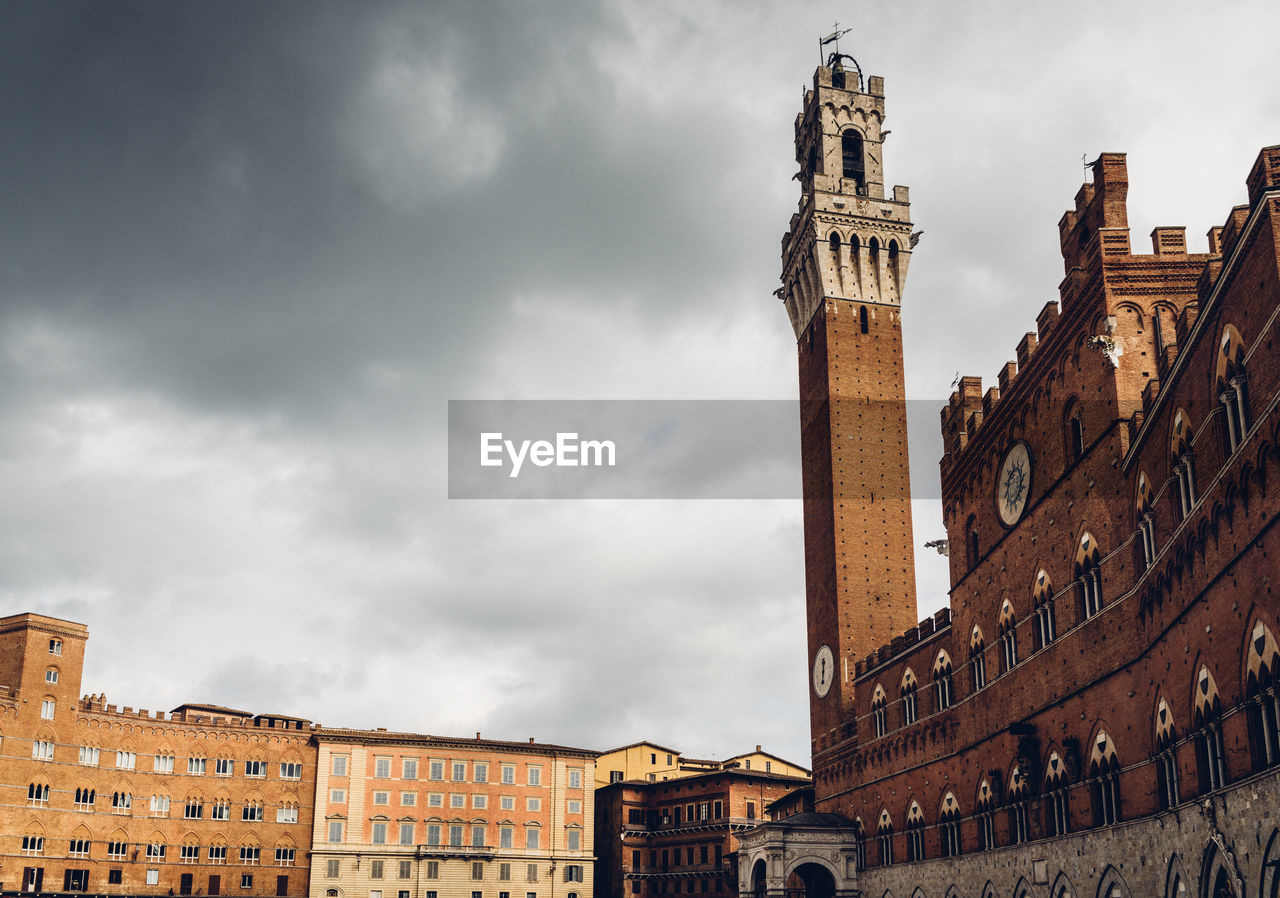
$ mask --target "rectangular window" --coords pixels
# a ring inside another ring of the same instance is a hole
[[[582,802],[579,800],[569,800],[567,804],[567,810],[569,814],[580,815],[582,812]]]
[[[416,805],[416,792],[400,792],[400,803],[402,807],[412,807]]]
[[[295,805],[287,804],[277,808],[276,814],[276,823],[296,824],[298,821],[298,807]]]
[[[326,877],[331,879],[340,877],[340,859],[328,859],[326,863]]]
[[[168,815],[170,803],[169,797],[161,795],[152,795],[150,799],[150,812],[153,817],[164,817]]]
[[[541,767],[530,765],[527,770],[528,782],[529,786],[541,786]]]
[[[452,763],[452,780],[456,782],[466,781],[466,766],[465,762],[455,762]]]
[[[251,801],[245,804],[242,808],[242,821],[251,822],[259,822],[264,819],[263,806],[261,802]]]
[[[277,848],[275,851],[275,860],[277,866],[286,867],[294,866],[296,854],[295,848]]]
[[[715,819],[721,819],[723,815],[723,806],[721,801],[715,801],[713,804],[713,813]]]
[[[260,861],[260,848],[255,846],[241,846],[239,849],[239,860],[242,865],[257,865]]]
[[[565,871],[565,882],[583,882],[583,865],[571,864],[566,866]]]
[[[100,749],[95,747],[81,746],[79,749],[79,764],[86,766],[98,766],[100,758]]]
[[[534,812],[540,812],[541,808],[541,798],[531,797],[526,799],[527,811]]]
[[[472,807],[476,809],[487,809],[487,796],[483,794],[476,794],[472,796]]]
[[[391,770],[391,759],[388,757],[377,757],[375,760],[375,769],[374,778],[385,779],[390,778]]]
[[[508,826],[504,826],[499,828],[499,847],[503,849],[513,849],[514,829]]]
[[[211,806],[211,820],[230,820],[229,814],[230,806],[229,800],[223,799],[215,799]]]
[[[428,807],[438,808],[443,806],[443,793],[428,793]]]
[[[439,878],[439,861],[428,861],[426,865],[426,871],[425,878],[433,880]],[[435,896],[436,892],[428,892],[428,896]]]
[[[455,808],[465,808],[465,795],[458,793],[450,793],[450,807]]]
[[[294,762],[282,762],[280,765],[280,778],[290,780],[300,780],[302,775],[302,764]]]
[[[488,763],[476,762],[473,766],[474,781],[477,783],[486,783],[488,780]]]
[[[503,784],[515,784],[515,765],[503,764],[501,768],[501,780]]]
[[[332,758],[331,775],[336,776],[347,776],[347,765],[348,757],[344,755],[334,755]]]
[[[575,789],[580,789],[582,786],[582,771],[578,769],[570,769],[568,772],[568,788]]]
[[[417,759],[411,759],[407,758],[402,760],[402,778],[406,780],[413,780],[417,779],[417,767],[418,763]]]
[[[149,861],[159,861],[164,860],[166,845],[157,843],[149,843],[146,847],[146,859]]]
[[[43,700],[41,706],[41,719],[53,719],[55,710],[55,702],[52,700]]]
[[[207,759],[203,758],[197,758],[193,757],[188,759],[187,770],[188,775],[205,775],[207,768]]]
[[[180,848],[180,862],[186,864],[191,864],[198,863],[199,859],[199,845],[182,845]]]
[[[454,824],[449,826],[449,845],[452,847],[461,847],[463,843],[463,826]]]
[[[567,842],[567,849],[570,851],[581,851],[581,831],[577,829],[571,829],[566,832]]]
[[[373,879],[380,879],[384,878],[384,862],[381,860],[372,860],[370,866],[370,877]]]
[[[441,843],[441,826],[438,824],[427,824],[426,843],[429,846],[439,846]]]
[[[415,844],[415,824],[410,822],[402,822],[399,826],[399,844],[407,846]]]
[[[106,854],[108,859],[121,859],[126,856],[127,848],[127,843],[123,842],[107,842]]]
[[[328,837],[327,841],[331,843],[339,843],[343,841],[343,821],[339,820],[330,820],[328,823]]]
[[[472,847],[484,847],[486,844],[486,827],[483,825],[472,825]]]
[[[266,774],[266,762],[259,760],[250,760],[244,762],[244,774],[246,777],[259,778],[264,778]]]
[[[747,819],[755,819],[756,813],[755,803],[749,800],[746,804],[746,815]]]
[[[387,824],[384,822],[374,822],[372,825],[372,844],[386,844],[387,830]]]
[[[509,881],[511,878],[511,864],[508,862],[504,862],[499,864],[499,870],[498,879],[501,881]],[[500,892],[500,898],[504,895],[508,895],[510,893]]]
[[[151,868],[146,870],[145,876],[147,885],[157,885],[159,880],[159,869]]]
[[[373,804],[379,806],[384,806],[389,805],[389,791],[378,790],[373,792]]]
[[[252,889],[253,885],[253,874],[241,874],[240,885],[241,889]]]
[[[116,767],[120,769],[134,770],[136,766],[136,752],[116,751]]]
[[[222,758],[215,760],[215,775],[219,776],[228,777],[232,776],[234,763],[232,759]]]
[[[90,842],[86,839],[72,839],[69,843],[69,855],[73,857],[88,857]]]
[[[346,791],[343,789],[332,789],[330,792],[330,804],[346,804]]]
[[[58,639],[49,639],[49,654],[58,656],[62,656],[62,641]]]
[[[412,876],[412,862],[407,860],[403,861],[400,861],[398,867],[398,878],[403,879],[410,879]]]
[[[227,860],[227,846],[222,845],[210,846],[208,850],[208,859],[210,864],[225,864]],[[211,881],[218,878],[216,877],[211,877]]]
[[[473,861],[471,867],[471,880],[484,880],[484,862],[480,861]]]
[[[508,811],[514,810],[515,800],[514,796],[500,796],[500,806],[501,810]]]
[[[623,782],[623,772],[621,771],[614,770],[609,772],[609,782],[612,783]]]
[[[443,780],[444,761],[440,760],[431,760],[429,763],[429,779],[436,781]]]
[[[534,863],[527,864],[526,879],[529,882],[538,882],[538,865]]]
[[[153,760],[153,768],[155,772],[165,774],[172,774],[174,771],[174,766],[175,758],[170,755],[156,755]]]
[[[526,830],[526,849],[533,850],[538,850],[540,847],[540,830],[534,828],[530,828]]]

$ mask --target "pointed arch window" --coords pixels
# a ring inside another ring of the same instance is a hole
[[[84,787],[75,789],[74,798],[75,810],[92,810],[96,799],[96,790],[89,787]]]
[[[1149,568],[1154,564],[1157,551],[1155,536],[1153,507],[1154,493],[1149,480],[1145,472],[1140,472],[1138,479],[1136,509],[1140,542],[1142,553],[1144,570]]]
[[[860,872],[866,869],[866,834],[864,825],[860,817],[855,819],[853,827],[854,831],[855,863],[856,870]]]
[[[1207,668],[1202,666],[1197,674],[1195,716],[1195,737],[1199,786],[1201,794],[1222,788],[1227,784],[1227,771],[1225,761],[1225,752],[1221,728],[1221,703],[1216,683]]]
[[[1016,622],[1011,604],[1006,599],[1002,605],[998,623],[999,637],[1001,645],[1001,658],[1004,672],[1010,671],[1018,662],[1016,626]]]
[[[47,807],[49,799],[50,789],[49,784],[31,783],[28,790],[28,805],[32,807]]]
[[[952,793],[948,792],[945,796],[939,816],[939,826],[942,857],[954,857],[961,855],[961,844],[959,834],[960,813],[958,803]]]
[[[914,673],[908,668],[904,674],[900,687],[902,708],[903,726],[909,726],[917,721],[917,694],[918,684]]]
[[[1280,651],[1273,635],[1262,621],[1257,621],[1251,633],[1247,658],[1246,704],[1251,758],[1254,770],[1259,771],[1280,763],[1280,688],[1276,685],[1280,670]]]
[[[871,704],[873,729],[876,739],[884,736],[887,731],[887,714],[886,710],[887,700],[883,687],[877,684],[874,691]]]
[[[977,530],[976,515],[971,515],[966,523],[965,534],[965,541],[968,569],[972,570],[978,565],[980,550],[979,538]]]
[[[1081,536],[1077,550],[1075,566],[1077,591],[1079,598],[1079,607],[1082,619],[1088,619],[1101,611],[1104,603],[1102,594],[1100,568],[1100,554],[1096,541],[1090,532],[1086,531]]]
[[[1071,464],[1078,460],[1084,453],[1084,438],[1082,418],[1082,409],[1079,401],[1073,398],[1068,403],[1065,415],[1064,433],[1065,441],[1065,453],[1067,464]]]
[[[865,334],[869,333],[869,316],[866,306],[861,306],[859,310],[859,323],[860,333]]]
[[[893,864],[893,826],[887,810],[883,810],[879,820],[877,832],[877,839],[879,850],[879,862],[881,866],[888,866]]]
[[[1190,446],[1191,427],[1188,416],[1183,409],[1178,409],[1174,416],[1170,451],[1171,459],[1171,466],[1176,484],[1175,495],[1179,512],[1179,520],[1183,520],[1190,515],[1198,499],[1195,482],[1194,458]]]
[[[995,796],[987,780],[983,779],[980,786],[977,807],[977,817],[979,828],[979,850],[990,850],[997,847],[994,824],[995,802]]]
[[[1019,766],[1015,766],[1010,776],[1008,794],[1010,836],[1014,844],[1022,844],[1030,839],[1029,822],[1029,795],[1030,791],[1026,776]]]
[[[1052,752],[1048,760],[1044,785],[1045,801],[1045,827],[1049,837],[1064,835],[1070,831],[1070,813],[1068,783],[1065,764],[1057,752]]]
[[[1034,622],[1033,633],[1035,650],[1043,649],[1056,639],[1056,622],[1054,606],[1053,585],[1051,579],[1044,569],[1038,571],[1033,589]]]
[[[1250,425],[1250,421],[1246,373],[1244,363],[1244,346],[1242,338],[1234,326],[1228,324],[1223,330],[1217,360],[1216,384],[1223,412],[1225,444],[1229,455],[1242,443]]]
[[[985,648],[985,644],[982,633],[979,627],[975,625],[972,631],[969,650],[970,656],[969,663],[973,690],[977,691],[986,687]]]
[[[1091,756],[1089,771],[1093,801],[1094,826],[1115,824],[1122,819],[1121,814],[1119,778],[1120,767],[1114,745],[1106,732],[1100,730],[1097,735]]]
[[[950,707],[953,700],[952,677],[952,663],[944,649],[938,653],[933,669],[933,677],[935,696],[936,710],[944,710]]]
[[[1157,798],[1159,806],[1162,810],[1173,807],[1180,802],[1178,772],[1176,760],[1176,734],[1171,710],[1165,700],[1161,697],[1157,707],[1155,723],[1156,733],[1156,752]]]
[[[913,801],[908,812],[905,829],[907,842],[907,862],[925,860],[923,839],[924,821],[923,815],[918,803]]]
[[[854,128],[848,128],[841,134],[841,141],[843,177],[854,180],[857,194],[865,194],[865,161],[862,135]]]

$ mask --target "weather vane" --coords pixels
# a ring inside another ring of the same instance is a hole
[[[839,51],[839,39],[852,31],[852,28],[841,29],[837,20],[834,24],[834,30],[826,36],[819,38],[819,51],[820,65],[833,66],[842,58],[850,61],[857,72],[858,78],[858,88],[861,89],[861,82],[862,76],[861,67],[851,55],[843,54]],[[824,60],[823,49],[829,44],[835,44],[834,49]]]

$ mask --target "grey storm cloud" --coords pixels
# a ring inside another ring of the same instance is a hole
[[[349,725],[550,740],[601,748],[650,737],[702,756],[727,756],[754,745],[807,762],[801,517],[798,501],[449,501],[448,401],[462,399],[795,400],[795,342],[777,300],[779,241],[797,201],[792,125],[817,58],[816,39],[838,19],[855,30],[841,47],[887,81],[887,180],[909,185],[921,242],[912,260],[904,316],[917,543],[938,536],[936,411],[957,371],[993,378],[1062,277],[1055,224],[1084,179],[1080,156],[1127,149],[1134,247],[1154,225],[1185,223],[1194,236],[1223,220],[1259,147],[1279,141],[1280,89],[1267,69],[1279,11],[1265,2],[1171,8],[1166,4],[880,4],[567,0],[552,2],[80,2],[7,5],[0,18],[0,492],[0,594],[9,610],[63,614],[92,628],[85,688],[137,708],[201,700]],[[709,451],[691,453],[680,487],[697,496],[749,477]],[[945,603],[946,560],[916,548],[921,616]]]

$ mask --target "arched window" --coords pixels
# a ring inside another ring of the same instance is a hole
[[[1010,776],[1008,792],[1009,822],[1010,835],[1014,844],[1020,844],[1029,840],[1030,836],[1029,825],[1029,799],[1030,791],[1026,776],[1019,767],[1015,766]]]
[[[1194,720],[1199,788],[1201,794],[1221,788],[1227,784],[1227,772],[1225,762],[1225,752],[1221,728],[1221,703],[1216,683],[1207,668],[1202,666],[1198,672],[1195,690],[1195,716]]]
[[[1171,710],[1163,697],[1158,704],[1155,717],[1156,743],[1157,797],[1160,809],[1167,809],[1177,805],[1180,799],[1176,753],[1176,734]]]
[[[834,231],[829,235],[829,245],[831,256],[832,265],[838,270],[839,266],[840,236],[838,232]]]
[[[866,869],[866,834],[864,825],[860,817],[854,820],[853,828],[854,830],[855,852],[855,865],[858,872]]]
[[[1154,494],[1150,481],[1145,472],[1140,472],[1138,478],[1136,504],[1136,512],[1144,569],[1150,568],[1154,563],[1157,552],[1156,546],[1153,509]]]
[[[1065,454],[1067,465],[1072,464],[1084,454],[1084,437],[1081,404],[1073,398],[1067,404],[1064,421]]]
[[[1119,776],[1120,767],[1114,745],[1105,731],[1099,729],[1091,755],[1089,771],[1093,801],[1093,817],[1095,826],[1114,824],[1121,819]]]
[[[96,790],[90,787],[82,787],[76,789],[74,795],[74,804],[76,810],[88,811],[93,809],[96,798]]]
[[[1045,802],[1045,829],[1050,837],[1064,835],[1070,831],[1070,816],[1068,784],[1066,766],[1057,752],[1051,752],[1046,767],[1044,786]]]
[[[980,547],[976,521],[976,515],[971,515],[966,523],[965,534],[965,541],[967,556],[968,569],[971,570],[978,565],[979,557],[979,551]]]
[[[961,846],[959,834],[960,811],[958,803],[951,792],[947,792],[945,796],[939,813],[941,850],[942,857],[954,857],[961,855]]]
[[[1280,690],[1276,684],[1280,671],[1280,656],[1274,636],[1262,621],[1257,621],[1251,633],[1246,661],[1246,698],[1250,751],[1254,771],[1258,771],[1280,763]]]
[[[908,726],[914,723],[917,719],[917,692],[918,684],[914,673],[908,668],[904,674],[900,686],[900,691],[902,707],[903,725]]]
[[[1228,454],[1233,453],[1243,440],[1251,424],[1247,391],[1247,381],[1244,363],[1244,346],[1242,338],[1236,328],[1229,324],[1224,327],[1219,343],[1219,351],[1217,357],[1216,384],[1223,413],[1224,441]]]
[[[884,736],[887,731],[886,709],[887,701],[885,691],[881,685],[877,684],[873,692],[871,707],[873,730],[876,738]]]
[[[1034,641],[1036,650],[1044,648],[1056,638],[1056,621],[1054,609],[1053,584],[1046,571],[1039,569],[1033,589],[1034,623]]]
[[[1177,487],[1174,493],[1178,507],[1180,521],[1189,516],[1199,498],[1196,493],[1194,461],[1190,445],[1191,429],[1188,416],[1183,409],[1178,409],[1174,416],[1170,448],[1171,466]]]
[[[1001,645],[1001,654],[1003,671],[1008,672],[1018,663],[1016,628],[1016,622],[1011,604],[1006,599],[1002,605],[998,623],[999,638]]]
[[[843,171],[843,177],[853,179],[856,185],[856,193],[865,193],[865,166],[862,135],[855,128],[848,128],[841,134],[841,140]]]
[[[890,815],[885,808],[880,815],[877,831],[877,838],[879,849],[879,862],[881,866],[890,866],[893,862],[893,828]]]
[[[912,801],[908,813],[905,828],[907,840],[907,858],[908,862],[916,861],[925,859],[923,840],[924,818],[918,802]]]
[[[1087,619],[1100,612],[1103,606],[1100,569],[1100,555],[1095,538],[1086,530],[1081,536],[1076,554],[1075,567],[1077,591],[1079,599],[1079,610],[1081,619]]]
[[[938,653],[933,669],[933,675],[936,709],[943,710],[951,706],[953,698],[952,681],[952,662],[944,649]]]
[[[972,631],[969,650],[970,657],[969,662],[971,673],[972,687],[974,691],[980,690],[986,686],[985,651],[985,644],[982,633],[979,627],[975,625]]]
[[[995,831],[994,826],[995,796],[987,780],[983,779],[980,785],[977,806],[977,816],[979,827],[979,850],[989,850],[996,847]]]
[[[48,804],[50,789],[49,784],[31,783],[28,790],[28,805],[34,807],[46,807]]]
[[[869,320],[868,311],[865,306],[861,306],[859,310],[859,322],[860,332],[866,335],[869,331]]]

